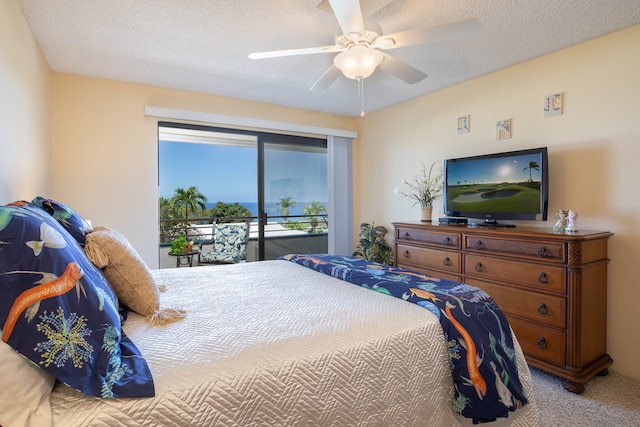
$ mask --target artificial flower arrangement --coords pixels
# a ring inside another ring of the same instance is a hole
[[[435,162],[434,162],[427,173],[426,167],[423,162],[421,173],[415,176],[412,181],[407,181],[403,179],[402,183],[402,187],[408,187],[407,191],[400,190],[399,193],[404,196],[415,200],[414,204],[418,204],[423,207],[433,206],[433,202],[442,196],[443,182],[443,171],[434,171]]]

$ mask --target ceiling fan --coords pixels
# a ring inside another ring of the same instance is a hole
[[[323,53],[339,53],[334,58],[334,63],[310,89],[315,91],[325,90],[342,74],[351,79],[358,80],[360,84],[378,68],[410,84],[414,84],[423,80],[428,75],[382,51],[441,40],[459,38],[477,34],[480,29],[480,22],[474,18],[429,27],[419,28],[383,35],[379,25],[370,21],[365,22],[359,0],[324,0],[317,7],[327,9],[327,1],[336,17],[343,34],[336,37],[334,45],[253,53],[249,54],[249,58],[256,59]],[[387,4],[391,0],[368,0],[377,8]]]

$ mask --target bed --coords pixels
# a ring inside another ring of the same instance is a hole
[[[164,322],[152,322],[157,317],[129,312],[123,327],[123,340],[134,343],[153,378],[153,397],[92,397],[60,381],[56,381],[52,393],[41,400],[39,423],[50,418],[54,426],[176,425],[180,426],[319,425],[349,426],[354,425],[469,425],[473,421],[454,412],[455,392],[448,352],[441,324],[433,313],[418,305],[358,286],[287,260],[277,260],[219,266],[149,271],[151,282],[158,286],[158,304],[151,311],[175,317]],[[519,376],[529,403],[489,425],[538,426],[540,418],[531,387],[531,377],[519,345],[514,341]],[[0,425],[10,427],[12,420],[0,419]],[[44,389],[54,381],[44,378]]]
[[[187,318],[162,327],[151,326],[142,316],[131,313],[124,327],[126,333],[146,357],[154,376],[156,396],[150,399],[123,399],[116,402],[105,399],[89,398],[63,384],[58,384],[51,397],[54,425],[69,426],[100,426],[127,425],[134,421],[139,425],[445,425],[462,425],[471,421],[453,413],[451,406],[453,391],[449,365],[440,327],[433,314],[418,306],[355,286],[286,261],[279,260],[214,267],[157,270],[152,275],[167,288],[161,295],[162,304],[187,309]],[[535,405],[530,404],[495,424],[538,425]],[[519,362],[524,373],[528,373],[520,353]]]

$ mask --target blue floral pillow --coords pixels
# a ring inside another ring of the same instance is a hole
[[[149,397],[154,395],[153,380],[147,364],[137,348],[122,332],[117,297],[102,273],[86,257],[81,247],[53,217],[38,207],[27,202],[19,202],[6,206],[0,206],[0,323],[4,341],[38,366],[58,379],[88,395],[107,398],[118,397]]]
[[[80,245],[84,247],[86,234],[91,231],[91,226],[85,219],[72,209],[64,204],[53,200],[38,196],[32,200],[32,203],[43,209],[57,220],[76,240]]]

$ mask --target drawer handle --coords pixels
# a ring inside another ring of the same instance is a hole
[[[544,284],[548,283],[548,279],[546,274],[545,272],[541,272],[537,280],[538,282],[539,283]]]
[[[547,348],[547,346],[546,341],[544,337],[541,337],[537,340],[536,345],[537,347],[543,349]]]
[[[443,265],[447,266],[451,266],[452,264],[452,263],[449,257],[445,257],[445,259],[443,261]]]
[[[403,253],[404,258],[411,258],[411,255],[409,251],[407,250],[405,250],[404,255]]]
[[[544,303],[540,303],[537,309],[537,312],[542,315],[544,315],[548,314],[548,311],[545,304]]]
[[[453,241],[447,236],[444,240],[443,243],[445,246],[449,246],[453,245]]]
[[[475,265],[474,270],[477,272],[482,272],[483,270],[483,266],[481,262],[479,262]]]
[[[484,244],[479,240],[474,244],[474,247],[476,250],[480,250],[484,248]]]
[[[542,258],[547,257],[548,255],[546,248],[546,247],[542,246],[537,252],[537,256],[538,256]]]
[[[403,236],[403,238],[409,240],[410,238],[410,234],[409,232],[405,232]]]

